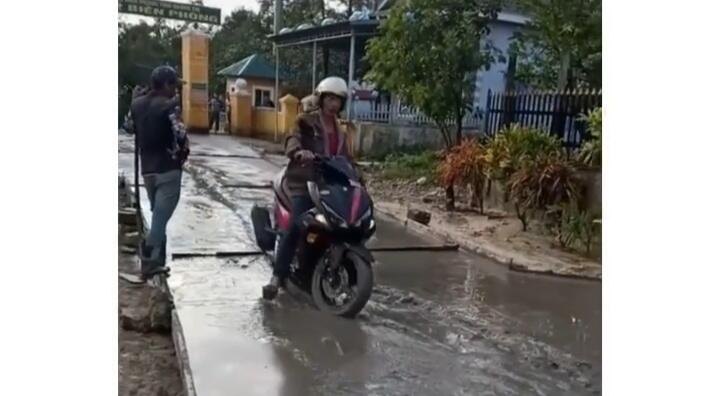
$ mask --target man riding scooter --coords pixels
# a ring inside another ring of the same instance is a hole
[[[314,111],[299,115],[292,130],[285,143],[285,152],[290,161],[287,167],[286,178],[292,201],[291,220],[289,229],[280,239],[272,277],[269,284],[263,287],[263,295],[271,299],[275,297],[279,289],[284,283],[290,272],[290,265],[297,249],[300,236],[300,219],[302,214],[312,208],[313,204],[307,189],[307,181],[315,181],[316,173],[313,161],[316,156],[343,156],[350,157],[345,134],[339,129],[338,115],[345,105],[348,93],[348,86],[341,77],[327,77],[319,83],[314,93],[318,100],[319,108]]]

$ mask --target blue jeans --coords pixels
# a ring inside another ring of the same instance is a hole
[[[174,170],[169,172],[143,175],[144,183],[150,202],[152,214],[150,229],[145,238],[145,243],[147,247],[152,248],[152,255],[155,256],[164,249],[167,239],[166,235],[167,225],[178,204],[180,193],[182,174],[182,170]]]
[[[277,255],[274,267],[274,275],[283,278],[287,277],[289,274],[291,262],[296,251],[300,236],[301,219],[301,215],[313,207],[314,205],[310,197],[306,195],[292,197],[292,206],[290,224],[288,231],[281,238],[279,243]]]

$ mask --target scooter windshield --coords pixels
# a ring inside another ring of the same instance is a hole
[[[358,177],[357,174],[349,160],[346,157],[340,156],[332,157],[323,160],[323,175],[326,183],[348,185],[350,180],[357,181]]]

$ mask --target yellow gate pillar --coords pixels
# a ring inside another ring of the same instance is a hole
[[[280,99],[281,107],[279,127],[279,131],[284,139],[290,132],[294,125],[298,115],[299,105],[299,100],[291,94],[288,94]]]
[[[190,28],[181,34],[182,40],[182,77],[185,82],[182,89],[182,104],[183,120],[190,132],[201,133],[209,133],[208,77],[209,61],[209,36],[203,32]]]
[[[230,134],[248,137],[251,136],[253,127],[251,94],[247,89],[247,82],[243,79],[237,79],[231,90],[230,95],[231,117],[231,129]]]

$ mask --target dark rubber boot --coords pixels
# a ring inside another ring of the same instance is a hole
[[[141,262],[141,275],[144,280],[149,279],[158,274],[166,274],[170,271],[165,266],[164,247],[160,249],[153,249],[145,244],[144,240],[142,240],[138,249]]]
[[[282,281],[280,277],[273,275],[269,283],[263,287],[263,298],[267,300],[272,300],[277,296],[279,289],[282,285]]]

